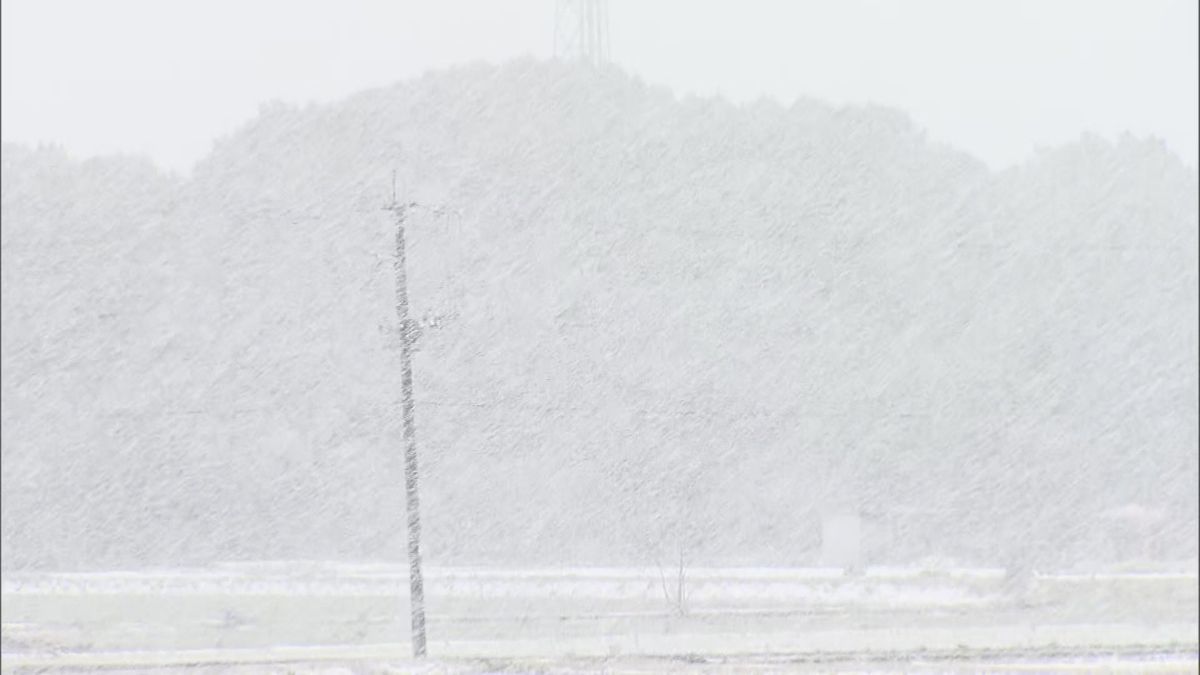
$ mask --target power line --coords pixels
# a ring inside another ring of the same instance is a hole
[[[777,227],[773,233],[750,232],[726,229],[659,226],[631,226],[623,230],[594,228],[586,234],[600,234],[610,237],[616,234],[626,234],[639,237],[649,234],[668,234],[686,238],[696,238],[725,241],[731,243],[760,243],[774,246],[792,239],[798,244],[827,244],[829,248],[860,255],[863,251],[854,251],[852,246],[839,244],[833,241],[796,240],[796,236],[810,233],[799,223],[786,227]],[[1098,253],[1123,252],[1156,253],[1176,253],[1181,249],[1177,243],[1149,246],[1142,244],[1079,244],[1063,247],[1054,244],[1038,245],[1016,242],[979,242],[950,240],[931,244],[935,249],[926,252],[930,255],[956,250],[995,251],[999,252]],[[888,257],[922,249],[919,244],[872,253]],[[294,222],[307,221],[331,221],[328,217],[301,215],[292,217]],[[821,231],[836,237],[839,229],[825,227]],[[461,211],[443,211],[464,217]],[[889,235],[887,230],[876,230],[881,235]],[[869,247],[871,238],[867,236],[865,245]]]
[[[726,229],[660,226],[631,226],[623,230],[594,228],[589,234],[604,234],[607,238],[619,233],[640,237],[651,234],[666,234],[688,239],[716,240],[731,243],[757,243],[774,247],[793,239],[797,245],[826,244],[819,252],[825,254],[830,249],[849,258],[864,258],[866,252],[853,250],[855,246],[841,245],[834,241],[815,241],[802,238],[812,231],[805,228],[801,220],[772,228],[775,233],[750,232]],[[1033,253],[1040,252],[1064,254],[1107,253],[1176,253],[1181,249],[1177,243],[1148,246],[1141,244],[1077,244],[1064,247],[1053,244],[1037,245],[1015,242],[976,242],[959,240],[933,243],[934,250],[925,250],[926,255],[932,256],[952,251],[972,251],[1008,253]],[[294,224],[305,222],[344,222],[346,214],[355,215],[376,214],[377,210],[349,209],[326,215],[315,215],[284,210],[260,210],[246,215],[253,217],[282,217]],[[5,242],[5,251],[37,250],[47,246],[111,246],[112,238],[56,239],[33,245]],[[921,250],[920,244],[881,251],[871,251],[869,257],[890,257]],[[436,216],[451,214],[463,218],[464,212],[443,207],[427,209]],[[854,230],[826,225],[821,228],[821,232],[835,236],[840,232],[849,233]],[[435,218],[423,223],[421,229],[437,228],[443,219]],[[374,246],[354,246],[364,252],[373,252]],[[877,230],[880,235],[889,235],[888,230]],[[868,247],[871,238],[866,237]]]
[[[832,410],[822,411],[755,408],[730,411],[726,406],[724,416],[715,410],[696,408],[669,408],[582,406],[555,404],[533,405],[507,401],[480,402],[435,400],[424,399],[415,401],[417,405],[450,408],[496,410],[512,410],[534,413],[578,413],[610,416],[614,413],[620,413],[663,418],[708,418],[732,417],[740,419],[765,418],[810,419],[861,419],[864,415],[863,409],[869,411],[872,420],[901,419],[918,419],[927,420],[949,418],[949,414],[925,411],[879,412],[878,407],[886,404],[872,403],[859,403],[846,406],[862,406],[860,410]],[[1025,412],[991,410],[972,414],[955,411],[952,417],[957,420],[966,419],[1014,420],[1022,418],[1050,419],[1078,417],[1081,413],[1049,411],[1032,414]]]

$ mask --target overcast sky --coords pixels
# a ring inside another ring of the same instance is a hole
[[[1197,0],[610,0],[612,57],[622,68],[679,92],[720,93],[742,102],[765,95],[786,104],[803,95],[838,103],[871,101],[903,108],[934,137],[968,150],[998,168],[1020,161],[1040,146],[1069,142],[1087,130],[1111,137],[1122,131],[1161,137],[1193,168],[1197,164],[1198,78]],[[2,3],[2,136],[5,141],[56,142],[78,157],[114,152],[141,153],[182,172],[207,152],[213,140],[249,120],[264,100],[328,101],[456,63],[478,60],[500,62],[523,55],[551,56],[556,0],[6,0]]]

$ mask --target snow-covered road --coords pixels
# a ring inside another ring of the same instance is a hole
[[[1109,664],[1135,663],[1139,672],[1172,663],[1194,671],[1197,647],[1197,577],[1194,573],[1039,575],[1028,595],[1018,601],[1004,593],[999,570],[874,569],[854,578],[822,569],[685,569],[683,604],[675,598],[678,580],[657,569],[431,569],[427,576],[429,655],[468,668],[483,661],[562,663],[564,659],[637,670],[646,659],[654,660],[650,671],[737,662],[738,671],[773,664],[790,670],[850,663],[889,669],[896,664],[940,663],[944,666],[984,662],[1016,669],[1054,659],[1069,664],[1107,656]],[[234,565],[203,569],[94,574],[8,575],[3,579],[3,668],[251,667],[266,664],[408,663],[407,585],[404,571],[395,567],[284,564]]]

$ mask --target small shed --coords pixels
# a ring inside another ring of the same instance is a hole
[[[863,527],[861,514],[848,510],[834,510],[823,514],[821,533],[821,566],[842,568],[848,571],[857,571],[863,569]]]

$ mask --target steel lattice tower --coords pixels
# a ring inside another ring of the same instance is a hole
[[[595,67],[609,62],[610,52],[608,30],[608,11],[607,0],[558,0],[555,21],[555,40],[554,51],[555,57],[564,60],[584,60]]]

